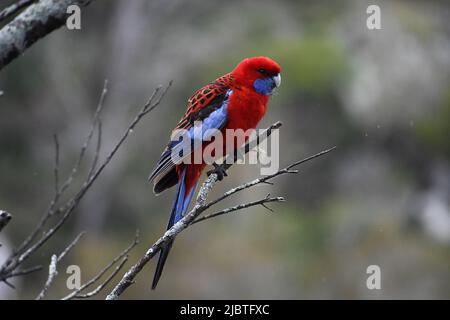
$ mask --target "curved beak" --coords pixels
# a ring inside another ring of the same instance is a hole
[[[277,75],[272,77],[273,80],[277,88],[278,87],[281,85],[281,75],[279,72]]]

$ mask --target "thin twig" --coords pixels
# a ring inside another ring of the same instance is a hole
[[[52,254],[50,265],[49,263],[49,268],[48,277],[45,284],[41,291],[36,298],[36,300],[42,300],[51,286],[54,280],[58,274],[57,268],[59,263],[67,254],[78,242],[80,239],[85,233],[84,231],[77,235],[77,236],[61,253],[58,257],[56,254]]]
[[[195,205],[193,209],[174,225],[160,238],[151,246],[140,260],[128,270],[120,281],[106,298],[108,300],[113,300],[118,299],[121,294],[132,284],[136,276],[161,248],[166,243],[175,238],[179,233],[185,229],[203,212],[214,204],[206,204],[207,197],[217,181],[218,177],[216,173],[212,173],[202,185],[198,193]],[[268,138],[273,130],[282,126],[281,122],[277,122],[272,125],[262,134],[257,135],[256,141],[262,141]],[[229,169],[233,164],[237,158],[237,154],[234,154],[234,161],[225,161],[225,169]],[[244,152],[247,153],[253,144],[253,140],[246,143],[244,147]]]
[[[82,145],[77,161],[73,167],[71,173],[67,179],[62,186],[60,191],[61,195],[71,184],[77,173],[84,158],[87,149],[90,143],[95,131],[95,129],[99,120],[100,114],[103,108],[106,95],[108,91],[108,80],[105,80],[97,108],[94,114],[92,123],[83,145]]]
[[[76,5],[81,8],[86,6],[94,0],[43,0],[30,3],[23,11],[14,16],[15,17],[0,29],[0,70],[17,58],[21,56],[26,50],[36,42],[62,26],[66,24],[69,14],[67,11],[68,5]],[[10,9],[3,13],[3,17],[11,16],[19,11],[19,7],[10,7]]]
[[[63,300],[69,300],[75,298],[79,296],[81,291],[82,291],[94,284],[120,260],[123,259],[121,263],[118,265],[118,269],[112,273],[110,277],[108,277],[104,283],[100,285],[102,287],[96,292],[98,293],[119,271],[127,260],[127,256],[130,251],[139,243],[139,233],[137,232],[135,237],[133,243],[123,251],[117,256],[96,275],[77,289],[70,293],[70,294],[61,299]],[[95,291],[99,288],[98,288],[93,291]],[[91,294],[91,296],[95,294]]]
[[[52,201],[50,208],[38,224],[38,225],[27,239],[23,243],[19,249],[14,252],[0,268],[0,282],[9,278],[11,273],[26,260],[53,236],[61,227],[70,216],[86,193],[113,158],[133,130],[142,119],[146,115],[157,107],[161,103],[172,83],[171,81],[163,90],[161,86],[155,89],[153,93],[124,132],[122,136],[97,169],[93,170],[92,174],[89,174],[85,181],[75,195],[62,205],[58,210],[54,210],[55,204],[58,200],[60,195]],[[84,153],[91,138],[93,133],[93,128],[89,133],[80,153],[80,155],[69,178],[70,183],[74,179],[70,177],[78,170],[80,159],[84,158]],[[44,227],[49,218],[56,211],[63,213],[53,226],[44,231]],[[95,127],[95,123],[100,123],[98,117],[103,105],[103,101],[106,89],[104,89],[101,96],[99,105],[94,116],[93,127]],[[42,232],[41,238],[31,245],[36,236]],[[59,190],[66,190],[65,183]]]
[[[76,298],[81,298],[79,299],[85,298],[89,298],[96,295],[111,282],[111,280],[115,277],[125,264],[128,260],[128,255],[126,255],[115,269],[108,277],[108,278],[95,289],[85,294],[78,294],[73,297]]]
[[[96,168],[100,153],[102,141],[102,124],[100,116],[98,119],[97,130],[97,139],[96,148],[93,161],[92,162],[90,170],[88,174],[88,177],[92,177],[92,175],[94,171]]]
[[[13,289],[15,289],[15,286],[11,283],[7,280],[9,279],[6,279],[2,281],[8,286]]]
[[[223,195],[212,201],[206,205],[209,207],[219,202],[220,202],[234,194],[243,190],[250,188],[259,184],[266,183],[273,184],[269,180],[281,175],[288,174],[295,174],[299,171],[291,169],[299,165],[324,155],[336,149],[336,146],[334,146],[303,159],[295,162],[280,170],[272,174],[258,178],[238,186],[227,191]]]
[[[104,105],[104,102],[107,91],[108,80],[105,80],[98,104],[94,114],[91,126],[87,136],[86,137],[80,150],[79,155],[68,177],[59,189],[59,179],[59,142],[57,136],[54,136],[55,147],[56,151],[55,162],[55,188],[57,188],[54,196],[48,208],[42,217],[40,221],[32,233],[28,236],[14,253],[14,255],[18,255],[23,252],[28,246],[42,231],[48,221],[55,212],[61,210],[56,210],[55,208],[58,202],[61,197],[72,183],[78,171],[91,140],[99,118]]]
[[[60,148],[58,138],[58,137],[56,134],[52,137],[54,137],[55,151],[55,156],[54,175],[54,181],[55,193],[55,197],[56,197],[59,191],[59,164]]]
[[[168,230],[148,249],[142,258],[127,271],[119,282],[105,299],[110,300],[117,300],[123,292],[133,283],[136,276],[144,267],[159,251],[167,243],[173,240],[176,236],[190,225],[207,209],[233,194],[239,191],[268,180],[278,175],[286,173],[296,173],[297,171],[291,170],[293,167],[323,155],[335,149],[335,147],[333,147],[294,163],[272,175],[256,179],[248,183],[235,188],[227,192],[216,200],[206,203],[207,197],[217,181],[218,177],[216,173],[211,174],[202,185],[199,191],[194,208]],[[215,216],[257,205],[263,204],[267,202],[284,201],[283,197],[271,198],[267,198],[253,202],[218,211]],[[271,130],[275,128],[279,128],[282,123],[277,123],[269,127],[265,136],[267,138],[270,134]],[[250,150],[251,141],[244,146],[245,153]],[[227,163],[227,170],[232,164]],[[258,135],[256,139],[265,138]]]
[[[50,261],[49,268],[48,277],[45,284],[43,288],[39,294],[36,298],[36,300],[40,300],[44,298],[51,285],[56,277],[58,273],[57,268],[58,259],[57,255],[53,254],[51,258],[51,263]]]
[[[0,233],[4,227],[11,221],[12,217],[12,215],[6,211],[0,210]]]
[[[43,266],[39,265],[33,267],[21,270],[15,271],[12,272],[10,276],[11,277],[22,276],[39,271],[43,269]]]
[[[22,9],[28,6],[37,0],[20,0],[15,3],[12,4],[4,9],[0,12],[0,21],[1,21],[15,14]]]
[[[83,231],[82,232],[78,234],[78,235],[61,253],[58,257],[57,262],[60,262],[67,254],[79,241],[86,233],[87,232]]]
[[[195,224],[202,221],[226,214],[228,214],[236,211],[255,206],[260,205],[273,212],[273,210],[265,206],[266,203],[275,202],[283,202],[286,200],[282,197],[275,197],[273,198],[268,197],[255,201],[243,204],[241,204],[231,207],[224,209],[215,213],[209,214],[198,218],[191,223],[191,225]]]
[[[279,129],[282,125],[281,121],[277,121],[266,129],[265,131],[257,135],[255,139],[247,142],[243,147],[239,149],[232,155],[227,156],[224,162],[224,169],[227,170],[241,157],[248,153],[250,150],[264,141],[269,138],[273,131]]]

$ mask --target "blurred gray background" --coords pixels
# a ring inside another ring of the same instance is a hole
[[[188,96],[200,87],[230,70],[245,57],[266,54],[281,63],[283,82],[278,94],[272,98],[262,128],[279,119],[284,124],[280,132],[282,166],[333,145],[339,148],[325,157],[302,166],[299,176],[280,177],[275,186],[262,186],[224,202],[221,207],[263,197],[268,193],[286,196],[287,203],[272,205],[275,214],[258,207],[193,226],[178,237],[156,292],[149,289],[156,259],[146,267],[123,298],[295,299],[330,298],[373,299],[450,298],[450,4],[446,1],[248,1],[114,0],[94,2],[82,11],[82,31],[70,31],[63,27],[40,41],[0,73],[0,199],[0,208],[14,214],[14,219],[1,235],[0,258],[29,233],[53,196],[53,133],[60,137],[62,170],[68,174],[88,129],[105,79],[110,81],[103,120],[104,146],[102,156],[112,147],[156,85],[175,81],[162,105],[141,123],[60,233],[44,247],[35,261],[47,265],[51,254],[60,251],[81,229],[89,232],[63,265],[78,264],[86,281],[132,241],[137,228],[141,233],[141,242],[129,259],[134,263],[165,230],[174,190],[155,198],[146,179],[185,108]],[[46,280],[45,271],[16,280],[16,291],[0,283],[0,298],[33,298]],[[259,174],[257,166],[234,166],[226,179],[215,188],[211,198]],[[380,4],[382,30],[367,30],[367,4]],[[381,268],[382,290],[368,290],[366,268],[373,263]],[[63,268],[49,297],[57,298],[67,293]]]

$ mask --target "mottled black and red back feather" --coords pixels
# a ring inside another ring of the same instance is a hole
[[[185,114],[176,127],[177,130],[181,128],[186,129],[192,127],[194,121],[199,121],[204,119],[197,117],[201,115],[201,111],[206,109],[212,111],[208,106],[225,94],[232,87],[233,79],[230,74],[226,74],[213,82],[205,86],[196,92],[188,99],[188,103],[187,110]],[[204,118],[210,113],[204,111],[203,114]]]
[[[210,115],[214,111],[221,107],[226,97],[226,93],[232,87],[233,79],[230,74],[226,74],[200,89],[189,98],[186,113],[177,125],[175,129],[189,129],[193,126],[195,121],[202,121]],[[175,168],[176,164],[171,160],[171,154],[174,144],[171,140],[162,154],[155,168],[149,176],[149,181],[154,182],[154,192],[157,194],[177,184],[179,178]]]

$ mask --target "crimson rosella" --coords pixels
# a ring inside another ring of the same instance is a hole
[[[241,129],[245,131],[255,128],[266,112],[267,103],[274,89],[281,84],[281,68],[275,61],[266,57],[253,57],[242,60],[232,72],[220,77],[196,92],[188,101],[187,111],[175,129],[185,129],[194,140],[194,129],[198,122],[203,126],[202,130],[215,129],[225,134],[228,129],[234,130]],[[174,185],[178,184],[175,198],[167,228],[168,229],[181,219],[187,211],[202,172],[208,163],[203,159],[199,162],[187,163],[180,161],[193,154],[179,154],[180,146],[186,141],[170,141],[148,179],[154,183],[154,193],[158,194]],[[156,288],[173,241],[167,244],[161,250],[152,285],[152,289]],[[225,173],[221,168],[214,163],[216,170],[211,172],[217,173],[220,181]],[[207,139],[202,139],[200,145],[203,148],[211,142]],[[232,148],[239,148],[242,144]]]

